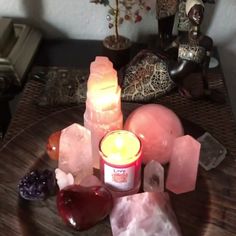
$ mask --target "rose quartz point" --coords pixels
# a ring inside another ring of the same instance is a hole
[[[143,147],[143,162],[147,163],[152,160],[155,160],[162,164],[168,163],[172,151],[173,143],[175,138],[183,135],[184,133],[182,125],[177,115],[171,110],[161,105],[157,104],[148,104],[140,107],[134,110],[128,117],[125,123],[124,129],[131,131],[137,135],[141,139]]]
[[[200,153],[200,148],[201,146],[199,142],[189,135],[185,135],[185,136],[177,138],[174,143],[172,155],[171,156],[169,169],[166,184],[166,188],[171,191],[177,194],[183,193],[195,190],[197,175],[199,161]]]
[[[93,175],[93,165],[91,145],[91,135],[89,130],[80,125],[75,123],[62,130],[60,139],[59,148],[59,160],[58,164],[60,169],[66,173],[70,173],[74,176],[80,177],[81,179],[88,175]]]
[[[152,236],[156,235],[167,236],[179,236],[181,235],[179,227],[174,213],[171,207],[168,196],[166,193],[143,192],[143,193],[118,198],[114,200],[114,206],[112,211],[110,215],[110,220],[113,236]]]

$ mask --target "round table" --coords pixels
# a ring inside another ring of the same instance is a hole
[[[103,221],[87,231],[83,232],[76,232],[64,225],[57,213],[55,197],[52,197],[45,201],[41,202],[29,202],[19,198],[17,185],[21,177],[31,170],[36,168],[43,169],[47,168],[51,169],[55,168],[57,163],[49,159],[46,153],[46,146],[47,140],[50,134],[56,131],[64,128],[75,122],[83,124],[83,114],[85,110],[84,105],[74,107],[56,112],[37,122],[24,130],[16,136],[3,147],[0,152],[0,232],[4,235],[18,236],[21,235],[27,236],[38,235],[42,236],[47,235],[94,235],[105,236],[112,235],[109,219]],[[199,172],[197,182],[196,190],[188,193],[177,195],[170,193],[170,198],[184,236],[219,236],[236,235],[236,176],[235,172],[236,162],[230,158],[226,158],[221,165],[215,169],[208,172],[199,167]],[[184,127],[187,133],[197,137],[205,131],[200,127],[190,122],[183,120]],[[137,104],[123,103],[122,108],[125,118],[132,110],[141,105]]]

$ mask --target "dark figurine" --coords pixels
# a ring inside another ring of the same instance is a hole
[[[158,24],[158,30],[159,42],[160,40],[159,46],[163,48],[165,46],[166,42],[169,42],[172,38],[172,32],[174,24],[175,16],[176,13],[178,9],[178,1],[180,0],[156,0],[156,13]]]
[[[203,86],[203,90],[196,92],[199,94],[192,94],[194,96],[200,96],[205,92],[209,93],[208,83],[206,77],[207,72],[209,65],[210,57],[213,46],[213,40],[209,37],[201,34],[200,30],[200,26],[202,22],[204,14],[204,3],[200,0],[186,0],[186,14],[188,17],[191,26],[187,34],[177,38],[172,44],[172,48],[178,50],[178,63],[171,63],[170,68],[170,75],[172,79],[178,84],[183,85],[183,78],[187,76],[192,72],[200,71]],[[187,94],[191,97],[191,93],[184,88],[180,89]],[[171,51],[171,47],[169,48]]]
[[[178,33],[179,35],[187,33],[190,29],[191,25],[191,23],[188,16],[187,17],[186,10],[186,0],[180,0],[178,8],[178,26],[177,24]]]
[[[190,29],[192,24],[191,23],[187,14],[186,13],[186,1],[188,0],[179,0],[178,13],[178,21],[177,25],[178,35],[182,35],[187,34]],[[213,0],[203,0],[203,3],[213,4],[216,2]]]
[[[203,20],[204,8],[204,3],[200,0],[187,0],[186,5],[186,13],[192,25],[187,36],[175,40],[168,49],[167,52],[172,51],[172,56],[176,51],[177,59],[170,59],[169,54],[161,53],[156,54],[152,52],[142,51],[137,55],[123,71],[123,82],[122,86],[123,90],[122,96],[123,100],[132,101],[147,101],[165,94],[175,87],[178,87],[182,95],[192,98],[197,98],[211,95],[206,78],[206,75],[209,64],[210,56],[213,45],[212,39],[207,36],[202,35],[200,31],[200,26]],[[194,77],[190,76],[193,72],[200,72],[196,81]],[[194,87],[194,81],[198,83]]]

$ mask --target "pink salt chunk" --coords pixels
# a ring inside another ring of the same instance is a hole
[[[78,178],[82,179],[87,176],[93,174],[93,168],[92,164],[93,162],[92,158],[91,141],[91,135],[89,130],[78,124],[72,124],[66,128],[61,131],[61,134],[59,148],[59,162],[58,164],[60,169],[66,173],[70,173],[78,179]]]
[[[90,75],[88,81],[87,87],[88,91],[96,90],[96,91],[114,87],[116,87],[118,84],[116,77],[117,76],[117,72],[114,70],[112,62],[111,63],[107,57],[96,57],[94,62],[91,63],[90,68]]]
[[[200,143],[189,135],[184,136],[180,137],[175,140],[170,161],[170,164],[166,184],[166,188],[171,191],[177,194],[183,193],[195,190],[197,175],[199,161],[200,153],[200,147],[201,147]]]
[[[144,192],[142,193],[114,199],[114,206],[112,211],[110,215],[110,219],[112,230],[113,236],[151,236],[155,235],[168,236],[179,236],[181,235],[179,227],[174,213],[171,207],[167,193]]]
[[[101,73],[101,74],[107,71],[107,68],[113,68],[113,64],[112,63],[107,57],[97,56],[95,59],[95,61],[91,63],[90,68],[90,72],[94,72]]]

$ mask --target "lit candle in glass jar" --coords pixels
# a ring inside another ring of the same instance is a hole
[[[110,131],[106,136],[104,136],[100,143],[100,151],[101,159],[100,170],[102,180],[113,193],[117,196],[127,195],[136,193],[139,189],[140,184],[141,158],[141,144],[140,140],[136,135],[129,131],[123,130]]]

